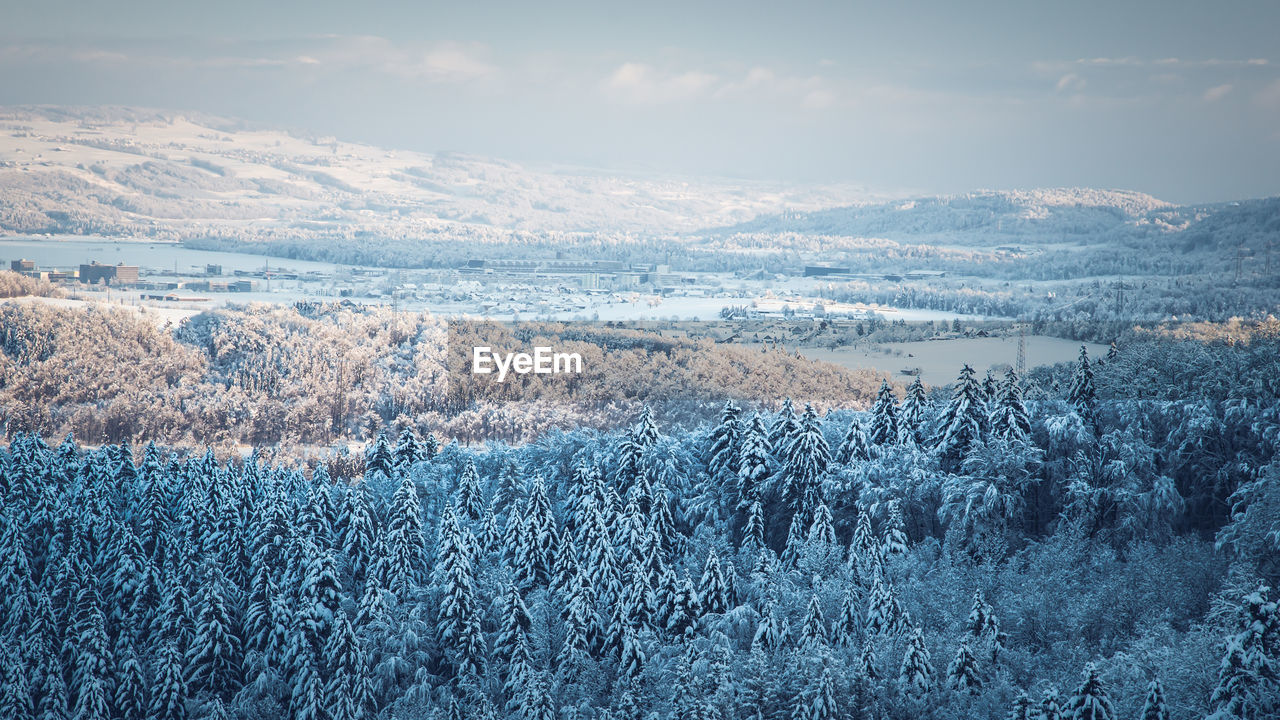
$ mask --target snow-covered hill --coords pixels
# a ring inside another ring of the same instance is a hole
[[[1132,191],[1067,188],[1008,191],[981,191],[951,196],[929,197],[827,209],[821,211],[780,213],[716,230],[720,233],[785,233],[876,238],[991,247],[1003,244],[1108,244],[1132,246],[1158,241],[1162,246],[1187,251],[1231,246],[1264,247],[1268,237],[1280,233],[1280,198],[1194,206],[1178,206]]]
[[[816,209],[868,198],[851,187],[785,187],[760,184],[617,176],[576,168],[530,168],[507,162],[461,155],[407,152],[259,128],[220,118],[132,108],[0,108],[0,231],[20,233],[137,234],[153,237],[188,238],[206,235],[304,239],[308,231],[344,226],[354,234],[399,237],[440,233],[455,224],[498,231],[664,233],[742,222],[764,213]]]

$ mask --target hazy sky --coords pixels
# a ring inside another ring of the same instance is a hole
[[[1145,1],[1141,2],[917,2],[627,2],[305,2],[90,2],[0,0],[0,104],[121,104],[205,111],[393,147],[460,151],[527,162],[801,182],[850,182],[890,191],[954,192],[972,189],[1078,185],[1142,190],[1172,201],[1207,201],[1280,194],[1280,2]]]

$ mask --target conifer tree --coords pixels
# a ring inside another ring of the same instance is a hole
[[[877,446],[897,443],[899,439],[899,429],[896,399],[888,383],[884,379],[879,389],[872,411],[869,439],[872,444]]]
[[[154,679],[147,713],[147,717],[156,720],[185,720],[186,714],[187,687],[184,674],[184,663],[179,647],[175,641],[169,640],[162,645],[154,669]]]
[[[1011,369],[1006,372],[1005,382],[1000,385],[994,402],[990,424],[992,435],[1007,441],[1024,440],[1030,435],[1031,427],[1029,416],[1022,397],[1022,392],[1016,373]]]
[[[424,558],[425,548],[421,510],[415,485],[408,476],[403,476],[392,499],[386,530],[386,568],[387,586],[399,599],[406,600],[416,591],[421,580],[425,564]]]
[[[697,632],[701,603],[698,595],[687,572],[678,584],[674,595],[670,614],[667,620],[666,629],[673,637],[689,639],[693,637]]]
[[[1037,709],[1025,691],[1020,690],[1015,698],[1013,705],[1007,717],[1007,720],[1037,720],[1038,716]]]
[[[726,476],[737,477],[741,454],[741,442],[744,429],[741,419],[741,409],[731,400],[727,400],[721,412],[719,424],[712,430],[706,455],[708,470],[712,477]]]
[[[830,463],[830,449],[821,431],[820,422],[812,406],[808,405],[802,418],[794,440],[786,451],[783,494],[785,502],[792,511],[801,515],[806,520],[801,524],[801,537],[808,531],[810,514],[814,509],[813,500],[821,501],[821,484]]]
[[[907,388],[906,395],[899,409],[899,430],[902,443],[920,444],[927,434],[926,425],[929,410],[927,397],[918,375]]]
[[[908,552],[907,541],[900,503],[896,500],[891,500],[889,504],[889,516],[881,546],[885,554],[889,556],[904,555]]]
[[[504,595],[501,621],[494,648],[494,656],[501,661],[509,663],[516,650],[516,646],[531,628],[531,619],[527,608],[516,584],[512,582],[507,585]]]
[[[791,398],[787,397],[783,402],[780,410],[769,430],[767,438],[769,446],[776,455],[783,456],[787,453],[789,446],[799,429],[799,424],[797,420]]]
[[[851,585],[846,590],[843,596],[839,615],[833,627],[833,643],[839,647],[856,647],[862,631],[862,613],[854,589]]]
[[[1090,662],[1084,672],[1084,680],[1073,696],[1068,701],[1064,709],[1066,716],[1072,720],[1114,720],[1116,716],[1109,696],[1100,680],[1098,669]]]
[[[932,687],[933,677],[930,654],[925,644],[922,629],[916,628],[910,636],[899,674],[899,681],[911,694],[920,695],[927,694]]]
[[[1170,714],[1164,698],[1164,690],[1159,678],[1153,678],[1148,686],[1146,699],[1139,720],[1170,720]]]
[[[1079,415],[1088,423],[1092,424],[1096,417],[1096,391],[1094,385],[1093,374],[1086,346],[1082,345],[1079,357],[1067,395],[1068,402],[1075,407]]]
[[[701,601],[701,613],[706,614],[723,614],[729,609],[725,577],[717,555],[713,549],[708,555],[697,589],[697,593]]]
[[[473,566],[466,536],[454,507],[450,504],[446,506],[441,521],[438,545],[439,549],[435,567],[437,585],[440,595],[438,630],[441,645],[448,649],[451,662],[460,675],[471,677],[478,675],[481,669],[483,641],[475,596]]]
[[[368,475],[378,472],[389,478],[393,477],[396,464],[394,455],[386,437],[385,431],[380,431],[374,441],[366,449],[365,470]]]
[[[773,601],[770,601],[761,617],[759,624],[753,638],[753,644],[768,650],[776,650],[785,641],[787,633],[784,621],[779,618],[776,605]]]
[[[953,690],[975,693],[981,688],[982,682],[977,659],[971,651],[967,641],[962,640],[955,656],[947,670],[947,686]],[[1020,698],[1025,701],[1024,706],[1029,708],[1030,702],[1023,693]]]
[[[974,370],[966,363],[953,390],[952,398],[939,420],[938,428],[932,439],[932,444],[940,455],[949,458],[962,458],[974,447],[981,442],[982,428],[984,422],[985,404],[981,396],[981,387],[974,377]]]
[[[850,423],[849,427],[834,457],[835,462],[848,465],[856,462],[867,461],[870,457],[870,445],[866,434],[859,420],[855,417]]]
[[[191,692],[207,692],[216,697],[228,696],[239,688],[241,659],[239,638],[235,635],[226,603],[226,584],[219,569],[213,565],[200,601],[195,635],[187,652],[187,685]]]
[[[764,484],[770,472],[770,447],[762,418],[757,414],[750,420],[742,434],[740,445],[741,450],[737,465],[738,469],[737,486],[737,509],[741,512],[749,509],[752,503],[759,501],[762,497]]]
[[[818,598],[815,592],[811,597],[805,614],[800,636],[800,646],[811,651],[817,648],[825,647],[827,640],[825,621]]]
[[[1216,711],[1209,717],[1215,720],[1235,718],[1265,717],[1280,710],[1280,603],[1268,599],[1268,588],[1263,586],[1243,596],[1239,610],[1241,629],[1227,639],[1225,652],[1219,666],[1218,681],[1211,698],[1211,705]]]
[[[484,508],[483,499],[481,495],[479,476],[474,460],[468,460],[459,478],[457,488],[457,509],[459,520],[465,523],[479,521]]]
[[[426,459],[426,452],[412,426],[406,425],[400,432],[394,454],[394,463],[399,472],[404,473],[416,463]]]
[[[142,718],[146,716],[147,706],[145,698],[145,681],[141,663],[131,646],[125,652],[119,654],[115,677],[114,699],[112,706],[115,716],[125,718]]]
[[[1040,720],[1063,720],[1062,707],[1058,689],[1052,686],[1045,690],[1039,705],[1039,716]]]

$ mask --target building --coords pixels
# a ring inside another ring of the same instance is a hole
[[[221,276],[223,273],[223,267],[219,264],[207,264],[205,274],[212,276]]]
[[[31,272],[35,270],[35,262],[27,259],[11,260],[11,270],[18,272]]]
[[[804,266],[803,277],[818,277],[832,275],[850,275],[851,269],[847,267],[817,266]]]
[[[111,285],[133,285],[139,282],[139,267],[120,264],[112,266],[95,262],[80,265],[79,278],[82,283],[94,284],[101,282]]]

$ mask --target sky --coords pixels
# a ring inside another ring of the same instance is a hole
[[[736,2],[422,2],[115,2],[56,0],[0,0],[0,104],[126,105],[207,113],[393,148],[462,152],[542,166],[560,164],[620,171],[791,183],[846,183],[884,192],[951,193],[980,189],[1080,186],[1139,190],[1173,202],[1210,202],[1280,194],[1280,2],[1189,2],[1178,0],[958,3],[953,0]]]

